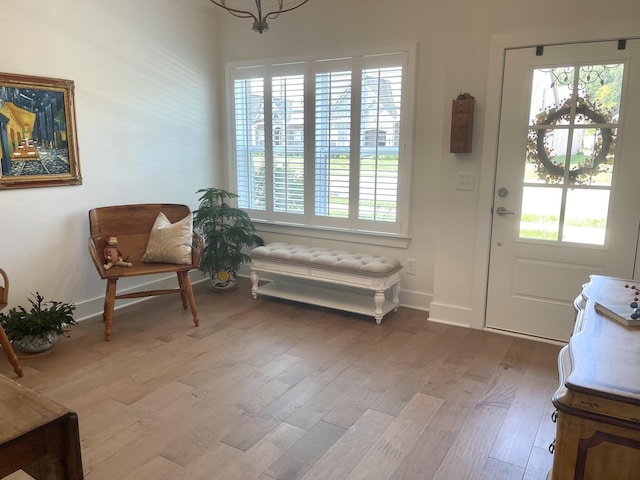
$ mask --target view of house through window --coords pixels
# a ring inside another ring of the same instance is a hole
[[[406,234],[406,202],[401,192],[408,198],[410,163],[410,149],[402,147],[410,143],[411,103],[413,92],[409,91],[407,77],[410,56],[403,52],[334,59],[229,67],[233,97],[232,157],[240,208],[246,209],[254,219],[315,226],[333,227],[356,231]]]

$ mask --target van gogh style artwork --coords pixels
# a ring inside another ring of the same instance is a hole
[[[77,142],[75,130],[74,93],[74,82],[69,80],[0,73],[0,189],[20,188],[65,185],[78,185],[82,183],[79,164]]]

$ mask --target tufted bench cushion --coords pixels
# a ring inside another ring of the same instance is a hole
[[[399,307],[399,287],[401,264],[396,258],[287,243],[273,243],[254,248],[251,255],[252,294],[255,299],[259,294],[335,308],[356,313],[372,315],[379,324],[385,314]],[[259,273],[268,273],[277,275],[277,280],[261,286],[259,280]],[[358,289],[358,294],[342,288],[338,290],[325,288],[322,284]],[[304,280],[310,280],[314,284],[309,286]]]
[[[359,253],[286,243],[272,243],[267,245],[254,248],[252,252],[252,259],[258,260],[263,259],[276,259],[280,262],[295,265],[311,266],[373,277],[384,277],[403,269],[401,264],[396,258]]]

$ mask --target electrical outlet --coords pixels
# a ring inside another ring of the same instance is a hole
[[[406,273],[411,275],[415,275],[416,273],[416,260],[414,259],[407,259],[406,262]]]

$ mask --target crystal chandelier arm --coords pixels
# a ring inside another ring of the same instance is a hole
[[[218,0],[209,0],[214,4],[223,8],[233,15],[240,18],[253,18],[256,22],[258,19],[254,14],[249,11],[241,10],[230,7],[226,5],[226,1],[224,0],[216,1]]]
[[[279,10],[267,13],[264,17],[264,20],[269,19],[274,19],[278,17],[282,13],[290,11],[296,9],[300,7],[310,0],[304,0],[295,6],[284,9],[284,0],[278,0]]]

